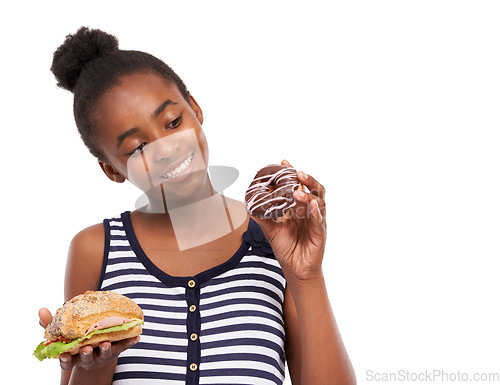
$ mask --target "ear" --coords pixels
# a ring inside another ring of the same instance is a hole
[[[196,101],[192,95],[191,94],[189,95],[190,101],[190,105],[192,109],[195,113],[197,118],[201,125],[202,123],[203,125],[203,114],[201,108]]]
[[[108,178],[113,181],[118,183],[122,183],[125,181],[125,177],[122,176],[112,165],[105,163],[102,161],[98,160],[98,162],[101,168]]]

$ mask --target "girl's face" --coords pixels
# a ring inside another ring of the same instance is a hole
[[[190,103],[186,101],[174,83],[169,83],[157,74],[148,73],[127,75],[121,78],[120,84],[107,91],[99,100],[91,116],[99,136],[99,145],[109,162],[99,161],[102,169],[111,180],[122,182],[127,179],[147,194],[150,199],[165,200],[165,204],[190,200],[206,191],[207,184],[208,146],[201,126],[203,119],[201,110],[194,98],[190,97]]]

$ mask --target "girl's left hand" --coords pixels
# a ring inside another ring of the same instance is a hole
[[[284,218],[278,221],[270,219],[263,219],[251,216],[259,225],[270,244],[276,257],[288,279],[292,276],[302,281],[315,278],[320,274],[326,239],[326,223],[325,190],[323,186],[312,177],[302,172],[298,172],[298,178],[300,183],[309,189],[309,192],[303,190],[294,192],[294,198],[297,202],[296,206],[289,210]],[[281,164],[287,166],[292,167],[288,161],[284,160]]]

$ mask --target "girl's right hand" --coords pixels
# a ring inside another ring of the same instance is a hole
[[[98,348],[93,349],[92,346],[88,345],[82,347],[77,354],[71,355],[68,353],[63,353],[59,355],[59,359],[62,370],[70,371],[75,366],[79,366],[87,370],[96,370],[107,366],[112,363],[116,362],[118,355],[138,342],[140,338],[139,336],[111,343],[106,341],[100,343]],[[39,311],[39,322],[42,327],[46,328],[50,321],[52,316],[49,310],[45,308],[41,308]]]

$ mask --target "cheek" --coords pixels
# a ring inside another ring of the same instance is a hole
[[[204,160],[206,166],[208,166],[209,156],[209,150],[207,141],[203,131],[200,127],[200,129],[197,133],[197,138],[199,147],[201,152],[203,156],[203,160]]]
[[[145,167],[145,164],[141,156],[128,158],[127,167],[127,178],[130,182],[141,190],[146,192],[152,188],[150,175],[148,171]]]
[[[189,152],[193,152],[195,161],[192,165],[192,172],[206,170],[208,162],[208,149],[207,142],[202,130],[196,127],[173,133],[168,135],[144,146],[140,155],[130,157],[127,162],[126,167],[126,172],[127,178],[130,182],[143,191],[147,191],[164,182],[162,174],[172,160],[177,160],[180,156],[184,156]]]

